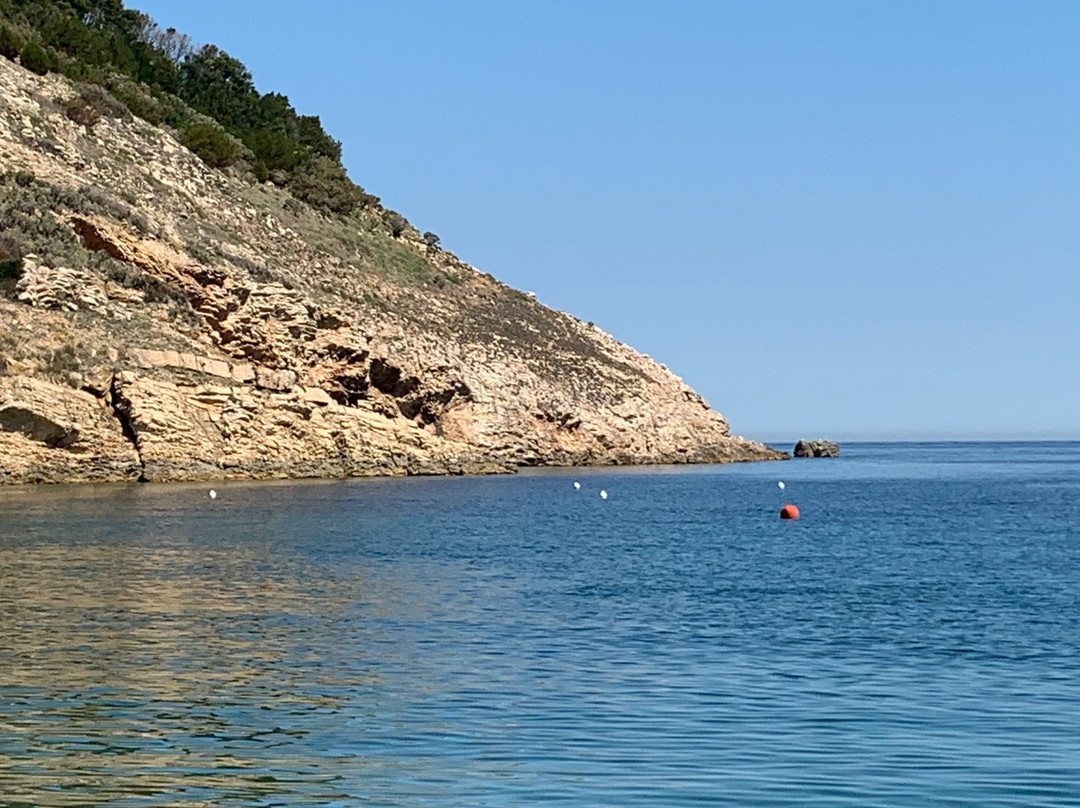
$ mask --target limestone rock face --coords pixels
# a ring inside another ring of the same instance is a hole
[[[28,256],[23,259],[22,273],[16,285],[17,300],[39,308],[65,309],[71,311],[86,309],[101,311],[105,309],[108,300],[105,283],[99,278],[86,271],[38,264],[35,256]]]
[[[133,445],[124,435],[121,422],[115,417],[108,402],[89,393],[31,377],[0,377],[0,483],[137,480],[141,473],[141,463]]]
[[[835,443],[825,440],[815,440],[811,441],[801,440],[794,446],[794,456],[802,458],[829,457],[839,457],[839,447]]]
[[[346,219],[310,209],[278,188],[207,167],[166,131],[134,118],[102,118],[91,129],[68,120],[61,105],[74,92],[66,79],[52,74],[41,78],[0,57],[0,209],[35,210],[40,219],[16,280],[0,293],[0,482],[147,479],[151,480],[499,472],[525,465],[680,463],[775,459],[786,455],[730,434],[727,421],[670,371],[593,326],[506,287],[406,228],[388,226],[389,213],[375,204]]]
[[[504,459],[488,458],[442,439],[407,419],[390,419],[368,407],[344,407],[335,403],[322,390],[295,388],[285,393],[221,384],[179,384],[122,371],[114,380],[115,402],[120,416],[135,439],[147,481],[231,478],[330,477],[408,474],[482,473],[513,470]]]

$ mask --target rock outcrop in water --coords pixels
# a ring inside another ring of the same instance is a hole
[[[376,205],[349,217],[329,215],[299,202],[282,189],[207,167],[168,132],[134,117],[104,117],[90,125],[74,122],[63,107],[77,92],[66,78],[36,75],[0,57],[0,364],[0,482],[146,480],[494,472],[535,465],[723,462],[781,458],[784,454],[729,434],[727,421],[664,367],[571,315],[553,311],[458,260]]]
[[[794,456],[802,458],[833,457],[839,457],[839,448],[837,444],[826,440],[815,440],[811,441],[801,440],[794,446]]]

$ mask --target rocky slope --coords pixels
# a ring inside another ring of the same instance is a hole
[[[396,226],[379,206],[347,218],[319,213],[276,187],[208,168],[166,132],[129,115],[104,116],[90,126],[74,121],[64,110],[77,88],[54,73],[41,78],[0,57],[0,260],[7,258],[0,302],[0,482],[207,479],[506,471],[525,464],[719,462],[778,458],[782,454],[730,434],[725,420],[671,372],[592,326],[545,307],[425,242],[413,228]]]

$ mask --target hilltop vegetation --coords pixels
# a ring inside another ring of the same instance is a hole
[[[118,102],[125,110],[153,124],[168,126],[177,132],[181,141],[213,168],[232,168],[252,179],[288,188],[295,197],[321,209],[347,215],[361,208],[377,207],[379,200],[349,180],[341,163],[341,144],[325,132],[318,116],[298,114],[286,96],[271,92],[260,95],[245,64],[213,45],[195,46],[190,37],[172,28],[162,29],[144,13],[125,8],[121,0],[0,0],[0,54],[39,74],[58,72],[84,85],[79,99],[67,110],[72,119],[90,126]]]

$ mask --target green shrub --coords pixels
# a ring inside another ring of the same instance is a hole
[[[132,114],[153,125],[160,125],[165,117],[161,103],[147,92],[145,88],[132,81],[109,81],[108,86],[113,96],[129,110]]]
[[[195,113],[189,106],[176,96],[160,91],[154,91],[154,98],[159,112],[162,117],[162,122],[178,130],[182,130],[188,127],[193,121]]]
[[[91,128],[103,117],[121,118],[128,117],[130,114],[126,106],[117,101],[103,88],[97,85],[88,83],[80,83],[77,88],[79,94],[65,102],[63,106],[68,117],[75,122]]]
[[[5,25],[0,24],[0,55],[10,60],[15,60],[24,46],[24,42],[17,32]]]
[[[179,89],[181,98],[197,110],[211,116],[224,126],[234,131],[247,131],[257,126],[259,116],[260,96],[255,88],[252,77],[245,65],[214,45],[205,45],[187,56],[180,67],[181,81]]]
[[[113,196],[99,187],[87,184],[79,188],[77,192],[73,192],[68,189],[53,189],[54,198],[59,194],[71,194],[72,200],[57,199],[64,206],[76,211],[89,214],[104,214],[110,217],[131,224],[143,237],[151,231],[149,221],[145,213]]]
[[[295,197],[315,207],[341,214],[348,214],[374,199],[349,180],[344,169],[329,158],[317,156],[299,167],[292,175],[289,182],[289,189]]]
[[[221,129],[210,124],[199,123],[189,126],[183,133],[181,142],[198,156],[208,165],[214,168],[225,168],[232,164],[237,157],[238,151],[236,142]]]
[[[290,171],[296,168],[301,161],[304,152],[283,133],[268,129],[260,129],[247,133],[243,138],[245,145],[251,149],[257,159],[257,163],[262,163],[267,173],[272,169]]]
[[[401,235],[410,224],[405,217],[394,211],[389,211],[386,216],[385,220],[390,229],[392,234],[395,238]]]
[[[39,75],[43,75],[58,68],[59,64],[55,52],[50,48],[44,48],[39,44],[32,42],[22,48],[19,54],[20,63],[27,69]]]
[[[63,103],[63,107],[68,118],[74,122],[83,126],[89,129],[101,119],[101,113],[80,96],[77,95]]]
[[[341,144],[323,131],[319,116],[300,116],[296,119],[297,123],[298,140],[301,145],[310,149],[315,153],[326,157],[339,164],[341,157]]]

